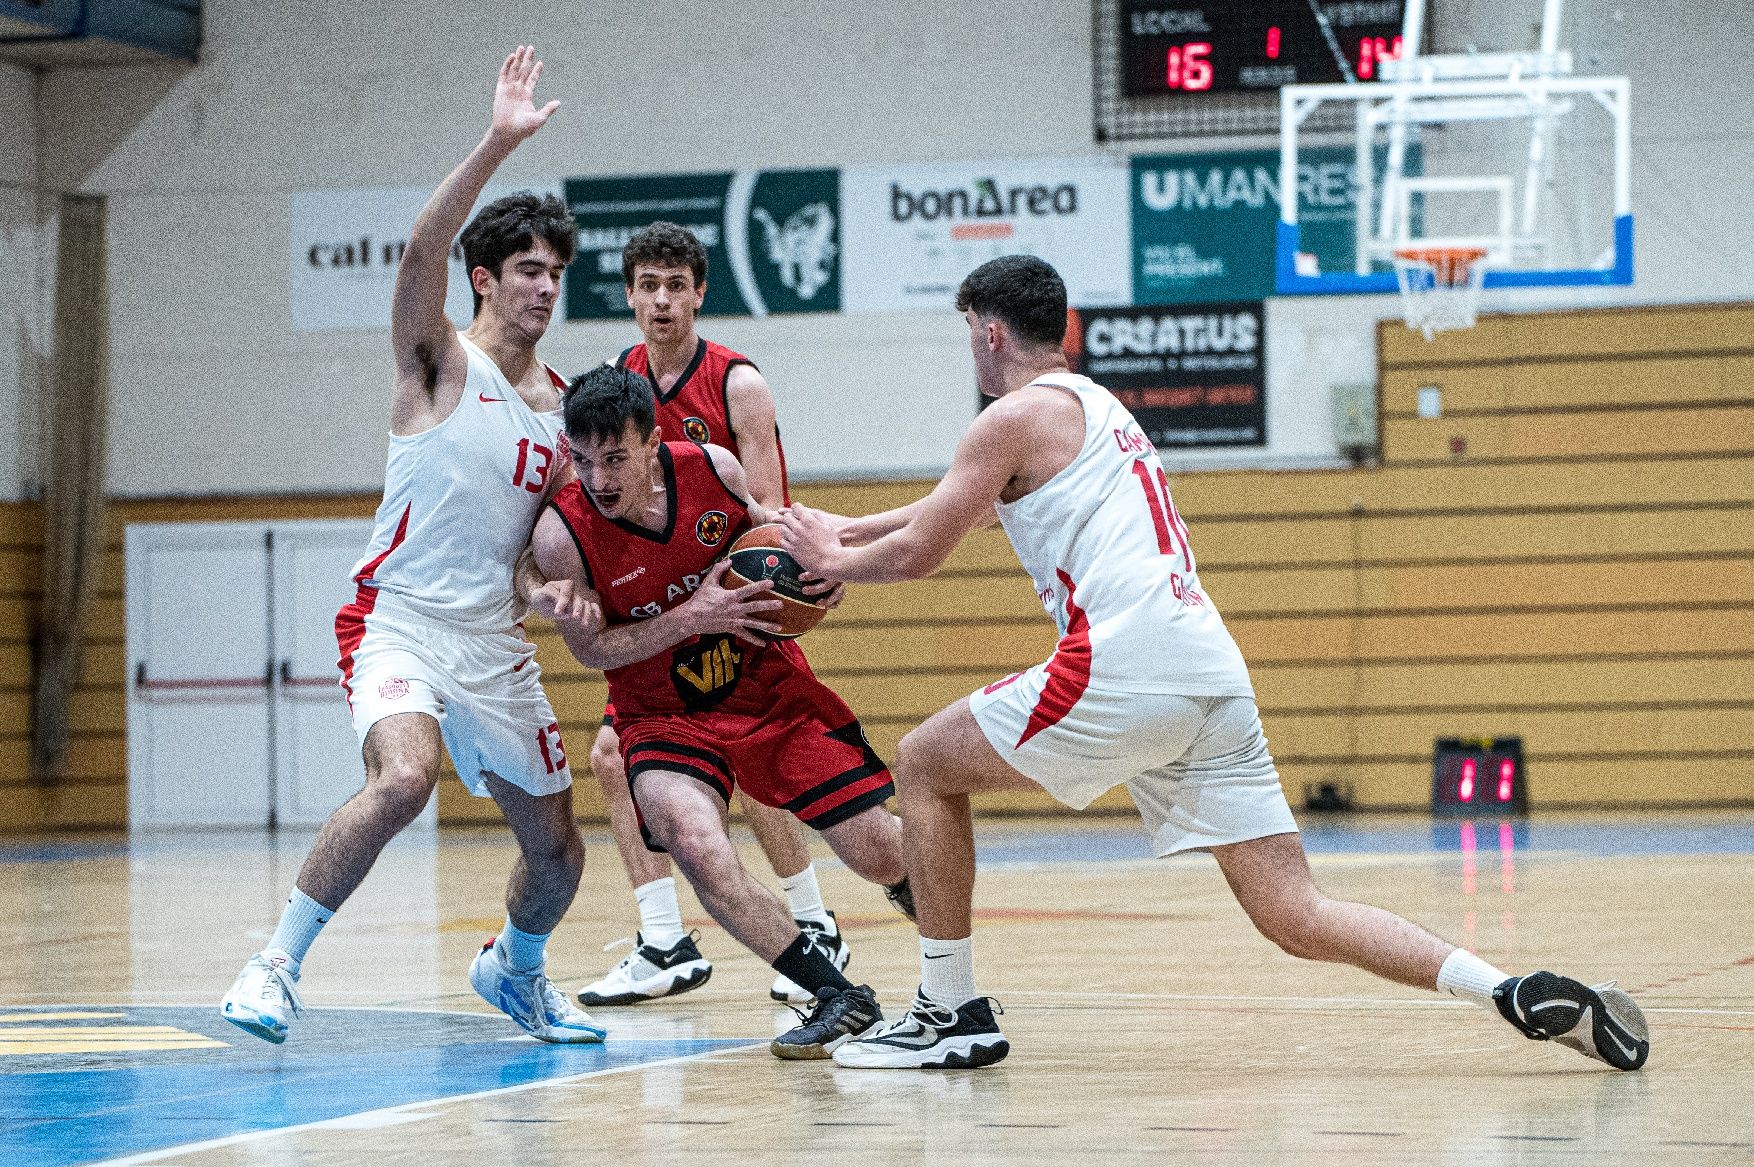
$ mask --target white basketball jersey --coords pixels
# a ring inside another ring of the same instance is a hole
[[[1015,502],[995,507],[1003,528],[1063,636],[1088,636],[1091,688],[1201,696],[1250,696],[1253,692],[1243,658],[1200,584],[1186,530],[1171,500],[1167,478],[1155,450],[1127,409],[1107,390],[1082,376],[1055,374],[1031,383],[1071,390],[1083,408],[1085,439],[1075,459],[1043,486]]]
[[[529,540],[549,482],[566,456],[561,441],[562,413],[533,411],[483,349],[459,334],[468,363],[461,401],[447,418],[419,435],[390,435],[385,490],[368,552],[355,567],[354,578],[363,591],[375,588],[375,612],[400,611],[477,631],[501,631],[513,627],[524,615],[513,590],[514,565]]]

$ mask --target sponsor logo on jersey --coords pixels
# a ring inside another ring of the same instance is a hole
[[[695,532],[699,542],[708,547],[715,547],[723,540],[729,528],[729,520],[725,511],[713,510],[701,515],[696,523]]]
[[[685,709],[691,712],[707,711],[721,703],[734,689],[740,676],[745,655],[729,635],[700,640],[677,648],[672,657],[672,681]]]
[[[398,700],[408,695],[410,688],[408,682],[403,678],[398,676],[389,678],[380,684],[378,692],[381,699],[386,700]]]
[[[711,439],[710,427],[704,420],[695,416],[690,416],[683,419],[682,426],[683,434],[689,440],[698,444],[707,444]]]
[[[612,587],[618,587],[637,579],[645,574],[646,569],[643,565],[636,568],[632,571],[610,582]]]

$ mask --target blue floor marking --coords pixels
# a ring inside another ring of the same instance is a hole
[[[286,1046],[272,1047],[219,1022],[215,1009],[108,1007],[104,1011],[128,1013],[122,1024],[172,1024],[234,1043],[226,1050],[104,1055],[110,1066],[0,1074],[0,1163],[66,1167],[209,1140],[339,1118],[370,1111],[583,1074],[596,1073],[754,1044],[747,1040],[610,1039],[605,1045],[562,1046],[507,1040],[510,1023],[488,1016],[464,1017],[473,1039],[411,1048],[386,1048],[338,1054],[332,1041],[299,1042],[314,1022],[347,1027],[368,1038],[372,1019],[395,1011],[310,1011]],[[398,1013],[400,1018],[426,1015],[454,1028],[459,1015]],[[30,1011],[53,1012],[72,1007],[33,1006]],[[34,1066],[50,1059],[32,1054]]]

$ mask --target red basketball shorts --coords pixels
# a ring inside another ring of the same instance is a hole
[[[631,789],[641,774],[656,771],[678,773],[700,780],[728,804],[734,788],[739,787],[754,801],[790,812],[812,829],[825,830],[887,800],[895,791],[888,768],[869,746],[860,723],[841,699],[811,675],[795,675],[773,692],[773,704],[760,715],[716,711],[688,714],[640,714],[618,711],[614,720]],[[640,829],[649,850],[663,850],[646,829],[642,815]]]

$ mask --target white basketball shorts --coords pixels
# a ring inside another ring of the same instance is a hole
[[[977,723],[1001,758],[1068,806],[1082,810],[1106,791],[1125,783],[1137,807],[1158,856],[1297,831],[1251,696],[1191,696],[1082,689],[1069,706],[1053,692],[1042,698],[1050,677],[1044,664],[973,693],[968,700]]]
[[[459,776],[473,796],[489,796],[484,775],[492,773],[532,795],[543,796],[569,788],[571,780],[557,719],[540,683],[535,647],[518,632],[465,633],[438,623],[375,610],[362,613],[356,603],[342,609],[335,624],[341,651],[342,686],[348,697],[353,724],[362,746],[371,727],[383,718],[402,713],[425,713],[438,720],[447,749]]]

